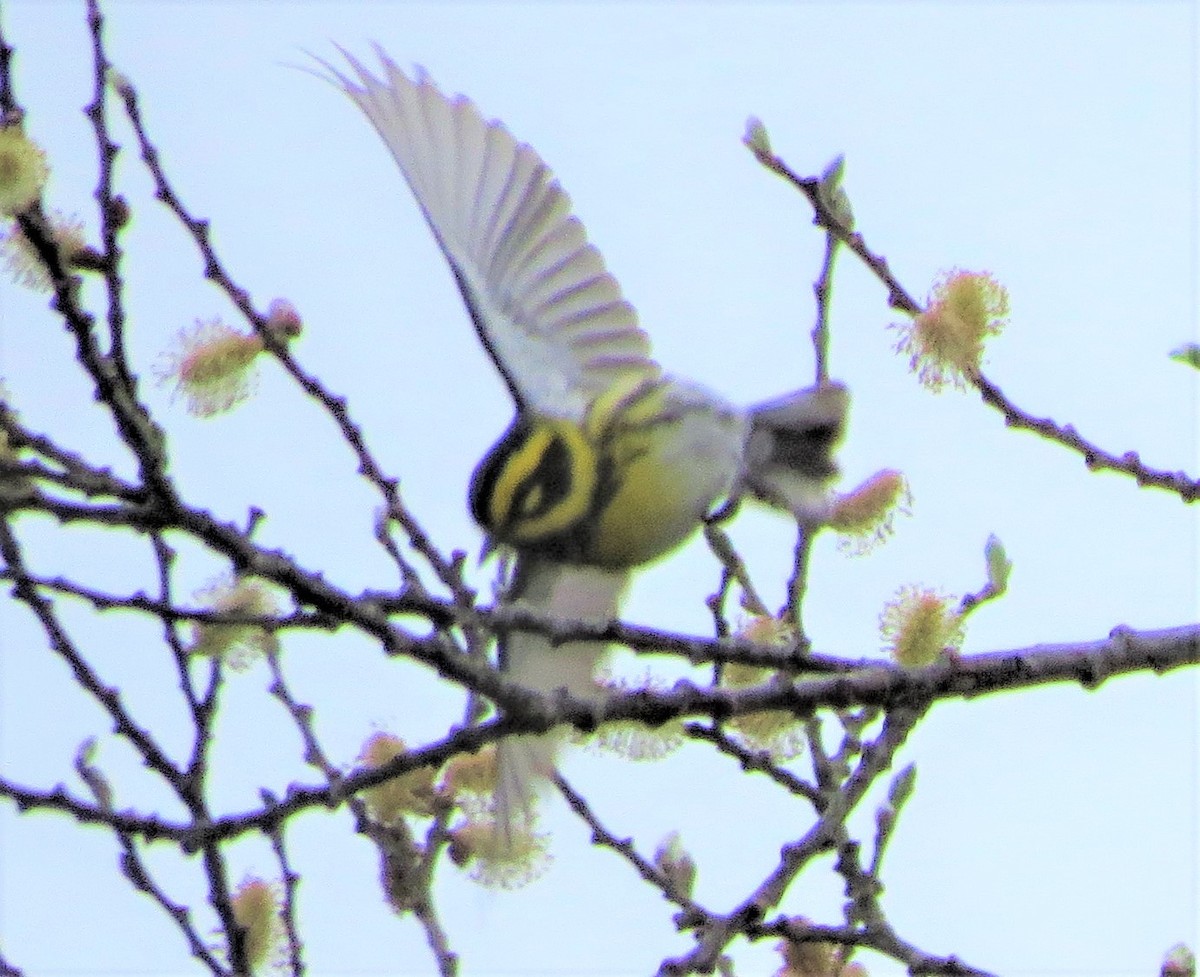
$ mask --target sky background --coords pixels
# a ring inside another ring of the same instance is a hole
[[[506,425],[512,408],[467,319],[445,265],[383,144],[349,100],[298,67],[343,46],[370,61],[373,40],[504,122],[552,165],[667,366],[747,404],[811,382],[812,289],[824,243],[801,196],[759,167],[740,142],[747,115],[763,119],[775,148],[799,173],[817,173],[840,152],[860,232],[917,297],[950,267],[990,271],[1011,290],[1012,324],[989,348],[984,368],[1018,405],[1158,468],[1198,472],[1196,373],[1166,358],[1172,348],[1197,337],[1196,9],[1184,3],[477,4],[120,4],[107,6],[109,56],[137,88],[166,169],[191,212],[209,220],[220,257],[259,307],[286,296],[305,318],[296,356],[348,401],[373,450],[440,547],[478,548],[463,500],[472,465]],[[885,907],[902,937],[1001,974],[1151,975],[1174,942],[1198,943],[1197,680],[1195,672],[1114,680],[1093,693],[1066,687],[937,705],[899,757],[918,766],[917,789],[887,856]],[[884,289],[844,253],[834,283],[831,368],[855,396],[843,460],[846,487],[887,466],[906,472],[915,510],[884,549],[851,560],[823,537],[815,549],[805,621],[818,651],[855,656],[878,652],[878,611],[903,583],[963,593],[983,585],[983,542],[995,532],[1015,563],[1009,595],[971,618],[964,654],[1101,638],[1117,625],[1158,629],[1198,619],[1196,509],[1120,476],[1088,474],[1078,456],[1006,427],[976,396],[923,391],[896,354]],[[327,419],[267,364],[257,398],[230,415],[202,423],[152,385],[144,395],[173,439],[172,472],[192,502],[239,523],[253,503],[268,513],[258,536],[351,591],[394,586],[394,572],[372,542],[375,499]],[[514,894],[484,891],[447,867],[438,888],[444,924],[466,974],[642,975],[692,943],[672,931],[669,907],[554,803],[548,807],[557,860],[543,880]],[[172,924],[118,876],[112,839],[60,817],[20,815],[0,804],[0,946],[31,974],[198,974]],[[653,767],[577,753],[563,767],[610,827],[648,852],[675,828],[700,865],[696,898],[715,909],[736,905],[808,826],[807,810],[697,746]],[[179,814],[20,613],[0,601],[0,771],[43,789],[67,780],[78,743],[94,735],[122,806]],[[375,853],[342,813],[309,813],[292,829],[310,974],[425,974],[434,969],[415,922],[392,917],[377,894]],[[456,720],[460,703],[415,666],[380,658],[360,637],[288,637],[284,666],[331,755],[348,765],[377,727],[421,744]],[[6,0],[0,14],[16,55],[17,93],[54,168],[48,202],[94,228],[89,46],[81,3]],[[132,360],[146,377],[175,334],[200,318],[237,320],[153,190],[119,121],[119,187],[136,215],[125,237]],[[129,470],[44,298],[0,281],[0,371],[24,420],[98,461]],[[259,788],[314,782],[261,666],[231,681],[221,715],[211,787],[221,811],[256,807]],[[140,720],[182,753],[188,732],[155,626],[63,604],[63,614]],[[20,527],[38,568],[123,593],[153,584],[143,545],[25,518]],[[706,633],[715,565],[698,543],[640,576],[623,615],[633,622]],[[782,602],[794,533],[781,517],[750,511],[731,530],[770,604]],[[823,921],[841,920],[838,882],[824,862],[794,887],[782,908]],[[201,903],[201,871],[162,848],[149,855],[176,900]],[[264,840],[248,837],[230,850],[232,877],[275,871]],[[225,569],[193,546],[180,546],[181,594]],[[779,962],[768,941],[735,949],[739,975],[770,975]],[[853,823],[869,833],[874,799]],[[900,968],[865,956],[873,975]]]

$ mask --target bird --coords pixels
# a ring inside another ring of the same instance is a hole
[[[558,618],[600,624],[615,619],[633,571],[672,552],[692,536],[719,501],[754,497],[808,525],[819,521],[829,484],[838,470],[832,454],[844,433],[850,395],[843,384],[828,380],[743,409],[698,383],[668,374],[652,356],[649,338],[547,164],[532,147],[515,139],[501,122],[486,119],[469,98],[445,94],[419,66],[410,75],[376,45],[382,73],[377,75],[342,48],[350,73],[319,59],[333,81],[368,117],[395,160],[447,262],[477,334],[514,401],[515,417],[477,466],[469,482],[468,507],[489,541],[516,554],[515,570],[504,600]],[[599,704],[606,694],[594,677],[606,644],[576,640],[555,646],[544,635],[513,631],[499,642],[500,667],[508,680],[545,695],[564,689],[575,698]],[[560,734],[506,737],[497,746],[496,822],[507,838],[531,828],[536,796],[554,772]]]

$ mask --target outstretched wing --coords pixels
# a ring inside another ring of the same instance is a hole
[[[397,162],[446,257],[482,341],[520,407],[552,416],[579,418],[592,398],[629,374],[651,376],[660,372],[636,316],[578,219],[571,214],[569,198],[534,149],[516,141],[500,122],[485,120],[473,103],[462,96],[446,97],[420,68],[411,79],[381,50],[376,49],[385,70],[381,79],[343,51],[357,78],[353,80],[326,63],[335,81],[370,118]]]

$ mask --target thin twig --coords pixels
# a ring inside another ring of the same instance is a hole
[[[684,912],[685,925],[693,926],[712,918],[712,914],[693,901],[687,893],[680,892],[665,873],[638,852],[629,838],[621,839],[608,830],[594,813],[584,797],[575,790],[561,774],[555,774],[553,781],[571,809],[589,827],[592,837],[592,843],[615,851],[633,867],[640,877],[660,891],[664,898],[680,907]]]
[[[684,732],[692,738],[712,743],[718,751],[736,759],[745,772],[761,772],[791,793],[804,798],[817,805],[821,803],[822,795],[815,787],[776,763],[768,750],[751,750],[717,727],[701,723],[685,723]]]
[[[137,380],[127,361],[124,340],[125,313],[124,308],[124,285],[120,270],[121,253],[117,236],[129,217],[125,206],[117,202],[113,187],[114,166],[119,150],[109,133],[106,93],[111,66],[106,55],[103,39],[104,24],[98,0],[88,0],[88,21],[92,44],[93,66],[93,98],[84,111],[93,126],[98,155],[98,179],[95,196],[100,212],[103,276],[106,284],[108,312],[107,320],[110,332],[110,355],[123,387],[134,393]]]
[[[1103,449],[1081,436],[1072,425],[1060,425],[1049,418],[1038,418],[1024,411],[1012,402],[995,383],[977,371],[971,378],[983,401],[1000,412],[1009,427],[1031,431],[1046,439],[1062,445],[1080,454],[1090,471],[1112,471],[1131,476],[1140,487],[1160,488],[1177,494],[1185,502],[1191,503],[1200,498],[1200,480],[1194,479],[1182,471],[1171,472],[1150,468],[1143,463],[1136,451],[1130,451],[1118,456]]]
[[[892,273],[886,259],[867,248],[862,235],[843,223],[820,194],[820,179],[813,177],[806,178],[798,175],[779,157],[767,150],[757,147],[751,147],[760,164],[788,181],[804,195],[814,210],[814,224],[823,229],[847,246],[876,276],[888,288],[888,302],[891,307],[912,315],[920,314],[922,307],[904,288]]]
[[[814,286],[814,294],[816,301],[816,319],[811,336],[814,350],[815,366],[815,383],[819,386],[828,380],[829,374],[828,358],[829,348],[829,316],[832,297],[832,285],[833,273],[840,242],[836,234],[826,233],[825,252],[821,269]]]
[[[192,923],[191,910],[185,905],[175,903],[153,879],[140,855],[134,840],[119,830],[115,832],[123,850],[120,860],[121,871],[135,888],[153,899],[175,923],[182,933],[192,955],[204,964],[215,977],[232,977],[213,953],[211,948]]]
[[[63,659],[71,671],[76,683],[102,707],[112,720],[115,732],[129,741],[147,766],[178,790],[185,776],[171,761],[150,732],[138,725],[126,707],[118,690],[105,684],[67,633],[50,602],[43,597],[27,572],[20,546],[7,521],[0,519],[0,554],[14,583],[13,596],[26,605],[40,625],[50,648]]]
[[[302,977],[306,969],[303,960],[303,945],[296,922],[296,908],[300,878],[299,874],[292,868],[285,845],[282,824],[267,833],[280,870],[280,874],[283,885],[283,903],[281,909],[281,915],[288,944],[289,966],[292,977]]]

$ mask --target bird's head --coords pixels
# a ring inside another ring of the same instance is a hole
[[[519,415],[477,466],[470,481],[469,500],[472,516],[494,541],[519,548],[555,549],[590,513],[597,491],[599,465],[594,449],[577,423],[558,418],[535,418]]]

